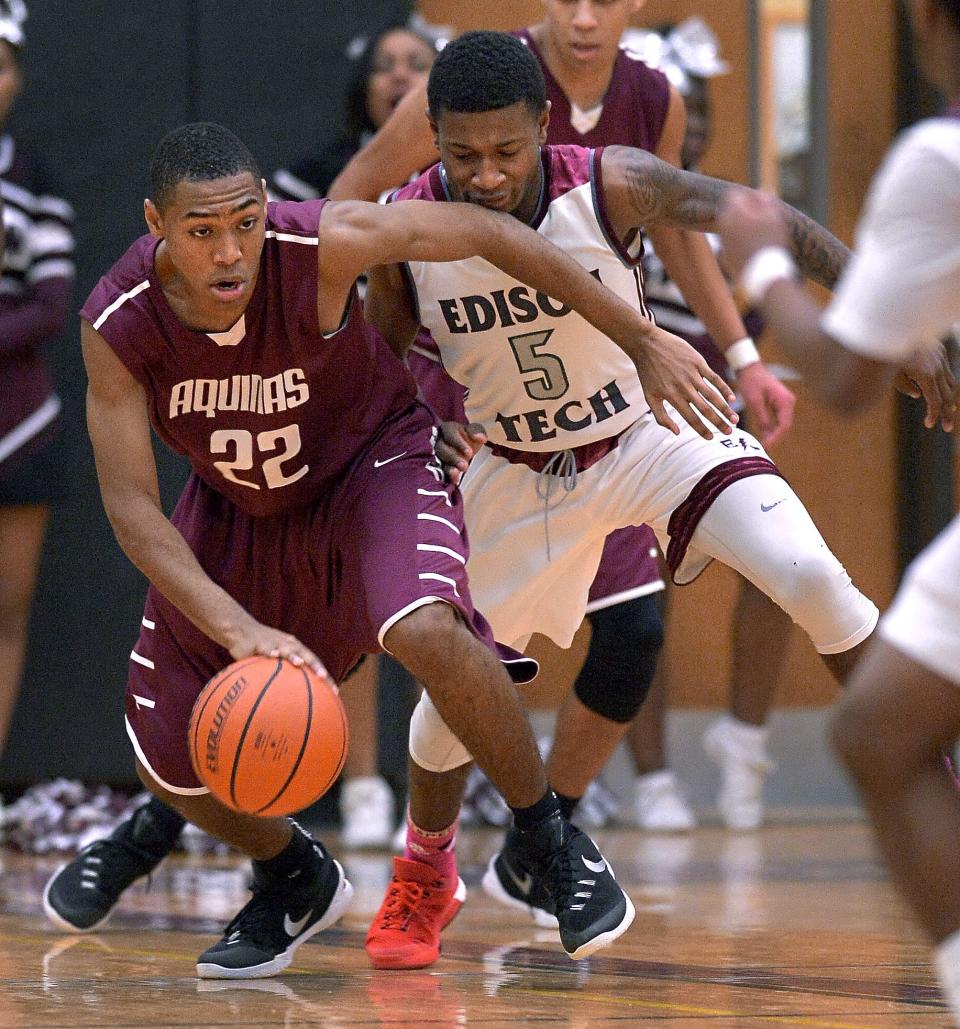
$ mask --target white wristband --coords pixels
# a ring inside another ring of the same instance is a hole
[[[761,358],[753,340],[748,336],[730,345],[723,353],[724,358],[731,370],[737,372],[750,365],[759,362]]]
[[[798,268],[792,256],[783,246],[769,246],[762,248],[753,254],[744,266],[740,276],[740,284],[750,304],[756,306],[762,303],[768,291],[775,282],[786,279],[796,279],[798,275]]]

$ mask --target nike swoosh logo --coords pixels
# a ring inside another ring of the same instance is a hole
[[[510,878],[514,883],[519,891],[526,896],[530,893],[533,881],[532,876],[528,873],[521,878],[516,873],[510,863],[505,859],[503,863]]]
[[[603,873],[607,868],[605,860],[602,859],[598,862],[594,862],[582,856],[582,860],[585,866],[591,871],[595,873]]]
[[[780,504],[783,503],[786,498],[783,498],[770,505],[766,505],[761,502],[761,511],[765,513],[773,509]]]
[[[302,918],[295,922],[291,920],[288,914],[285,914],[283,924],[285,933],[292,938],[298,936],[313,913],[311,908]]]
[[[392,462],[406,455],[407,451],[384,460],[374,459],[374,467],[379,468]]]

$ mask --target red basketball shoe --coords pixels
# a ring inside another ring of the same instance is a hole
[[[439,876],[435,869],[424,863],[394,856],[393,861],[394,873],[385,898],[366,937],[365,948],[373,966],[380,969],[413,969],[427,967],[438,959],[440,951],[440,934],[460,910],[466,895],[465,885],[458,876],[454,884]]]

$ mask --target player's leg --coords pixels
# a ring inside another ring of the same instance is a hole
[[[548,779],[561,797],[566,799],[571,816],[576,803],[610,758],[643,704],[654,676],[663,638],[662,623],[656,594],[647,594],[588,613],[592,631],[587,657],[572,691],[564,700],[558,715],[554,742],[547,764]],[[584,739],[592,741],[585,751]]]
[[[344,683],[340,694],[350,728],[350,744],[340,785],[341,839],[344,846],[351,849],[386,846],[394,830],[394,799],[389,784],[379,775],[378,758],[379,740],[378,725],[379,660],[372,656],[365,659]]]
[[[955,1019],[960,1023],[960,884],[956,875],[954,852],[960,821],[955,784],[943,764],[942,755],[953,751],[960,731],[960,519],[956,519],[909,568],[898,594],[880,623],[877,637],[858,664],[834,717],[833,736],[839,754],[856,781],[872,819],[880,846],[891,872],[935,947],[938,971]]]
[[[874,629],[879,616],[876,606],[855,587],[845,569],[829,549],[800,500],[784,480],[775,475],[761,474],[731,480],[715,497],[698,520],[690,539],[690,550],[717,559],[738,571],[772,599],[807,633],[827,667],[841,683],[853,666],[863,645]]]
[[[935,948],[940,981],[954,1017],[960,1021],[960,880],[956,873],[956,842],[960,835],[960,816],[956,786],[944,764],[942,754],[951,751],[960,734],[960,671],[954,680],[945,679],[882,640],[874,641],[860,660],[834,716],[833,741],[841,759],[853,777],[873,824],[880,850],[892,876]]]
[[[717,805],[725,825],[734,829],[754,829],[763,822],[763,789],[766,776],[775,767],[767,752],[767,719],[781,671],[786,660],[792,633],[792,624],[787,614],[747,579],[741,579],[734,611],[732,638],[733,659],[729,711],[714,722],[703,735],[706,752],[718,763],[721,776]]]
[[[26,649],[30,612],[49,515],[49,507],[32,504],[11,506],[0,505],[0,754],[3,749],[18,692]]]
[[[648,526],[629,526],[610,533],[605,540],[599,566],[589,591],[587,613],[592,632],[587,657],[575,683],[573,694],[565,699],[558,715],[554,744],[547,763],[548,778],[560,796],[565,812],[571,815],[577,803],[637,718],[644,718],[651,736],[656,736],[662,752],[663,705],[654,703],[652,717],[644,714],[650,704],[650,692],[663,640],[660,594],[663,589],[656,538]],[[667,792],[674,780],[661,761],[653,778],[656,797],[649,789],[645,793],[653,803],[644,812],[660,828],[676,828],[676,816],[682,816],[682,827],[689,828],[693,819],[676,790]],[[593,740],[588,760],[584,760],[583,739]]]
[[[507,801],[514,815],[513,841],[527,865],[536,871],[553,901],[565,950],[574,958],[584,957],[620,936],[632,922],[633,906],[615,881],[593,843],[561,817],[556,797],[548,786],[537,747],[518,694],[494,652],[473,634],[448,605],[433,604],[418,608],[391,627],[384,640],[386,648],[424,685],[425,692],[411,725],[411,757],[418,768],[411,769],[408,842],[445,887],[444,908],[431,913],[435,933],[425,933],[420,946],[412,947],[393,930],[393,911],[389,894],[367,938],[367,952],[378,967],[421,967],[436,959],[439,940],[438,922],[451,917],[457,889],[448,863],[465,780],[464,766],[472,754]],[[397,860],[393,890],[419,902],[425,883],[404,877],[409,871],[403,858]],[[576,870],[585,859],[595,870],[588,885],[580,885],[581,898],[573,899]]]

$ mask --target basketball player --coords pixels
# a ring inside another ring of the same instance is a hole
[[[418,678],[510,803],[528,858],[550,882],[566,951],[578,959],[618,937],[630,924],[633,908],[589,839],[562,819],[505,663],[519,681],[535,673],[528,660],[497,647],[469,597],[460,496],[443,478],[432,449],[435,428],[402,361],[364,321],[355,290],[356,276],[374,262],[419,258],[449,260],[475,254],[499,261],[545,304],[576,304],[619,337],[656,380],[669,379],[667,400],[698,421],[697,409],[719,428],[728,427],[727,389],[689,346],[650,326],[568,257],[514,221],[465,206],[284,203],[267,206],[264,183],[246,146],[221,126],[198,122],[173,131],[159,144],[152,165],[153,198],[144,202],[148,229],[94,289],[80,315],[88,380],[88,420],[105,507],[122,548],[151,581],[141,632],[132,655],[126,705],[127,725],[144,785],[181,815],[252,857],[254,896],[196,964],[200,977],[243,978],[270,975],[288,965],[298,945],[339,918],[352,894],[339,863],[288,819],[262,819],[229,811],[200,786],[187,757],[185,726],[203,682],[232,659],[265,653],[323,669],[339,682],[363,653],[387,648]],[[193,473],[170,520],[159,506],[150,425],[166,443],[190,457]],[[436,873],[429,890],[448,921],[461,905],[463,884]],[[574,900],[576,869],[585,860],[600,870],[587,903]],[[80,887],[96,888],[102,864],[92,851],[80,864]],[[45,910],[66,929],[73,924],[57,912],[62,875],[47,884]]]
[[[665,76],[620,47],[621,37],[646,0],[544,0],[544,21],[517,32],[543,67],[551,109],[547,143],[592,146],[623,144],[647,150],[679,167],[686,136],[685,100]],[[587,657],[571,692],[563,699],[547,768],[550,781],[561,794],[579,801],[598,770],[582,760],[581,735],[609,730],[620,740],[622,724],[633,719],[648,692],[664,636],[658,594],[663,588],[655,538],[647,525],[620,528],[607,540],[585,611],[592,629]],[[793,396],[767,371],[750,339],[703,235],[658,225],[649,232],[672,276],[734,367],[737,387],[765,445],[776,442],[792,422]],[[330,188],[330,197],[375,199],[436,160],[436,149],[425,113],[426,87],[411,91],[372,141],[352,159]],[[690,828],[693,818],[670,779],[659,769],[648,784],[658,791],[659,813],[651,813],[654,828]],[[417,380],[436,388],[429,342],[421,339],[408,360]]]
[[[759,303],[790,358],[803,370],[806,381],[823,401],[841,412],[859,411],[881,394],[901,363],[919,350],[934,364],[943,358],[937,339],[960,321],[960,0],[911,0],[909,7],[921,67],[929,80],[953,102],[943,115],[920,123],[900,138],[875,179],[857,235],[857,249],[829,308],[822,315],[796,281],[793,260],[783,251],[784,229],[771,203],[756,197],[731,197],[721,221],[724,248],[745,287]],[[957,517],[910,567],[893,605],[880,622],[878,636],[861,659],[834,716],[833,735],[838,752],[859,786],[889,869],[934,945],[939,978],[956,1024],[960,1024],[960,898],[956,854],[960,823],[956,789],[944,770],[941,754],[954,748],[960,730],[960,521]],[[954,424],[955,396],[944,393],[940,412],[946,429]],[[927,425],[933,425],[937,411],[928,414]]]
[[[581,618],[606,535],[617,527],[645,522],[656,530],[676,583],[687,583],[715,557],[749,577],[804,629],[838,680],[848,672],[879,618],[876,607],[857,590],[758,441],[742,431],[708,440],[684,426],[673,436],[654,423],[632,373],[608,342],[563,307],[538,304],[500,273],[468,259],[432,266],[419,261],[373,270],[367,295],[367,315],[388,332],[398,331],[404,309],[410,339],[422,322],[438,344],[447,371],[467,388],[466,414],[485,429],[487,439],[460,482],[471,541],[471,582],[496,630],[520,650],[537,631],[568,647]],[[608,286],[644,312],[643,286],[637,272],[639,229],[663,223],[714,229],[719,198],[744,188],[679,171],[640,149],[545,146],[549,110],[541,67],[527,46],[506,33],[472,32],[449,44],[438,57],[429,79],[429,110],[442,162],[394,195],[397,201],[421,199],[441,206],[455,199],[509,213],[558,243]],[[365,944],[374,964],[424,961],[410,939],[419,933],[434,951],[443,922],[420,903],[419,878],[408,873],[411,858],[452,840],[469,753],[425,697],[411,720],[408,860],[399,867]],[[496,897],[545,921],[553,914],[534,871],[525,863],[512,830],[488,869],[484,884]],[[794,255],[807,274],[830,286],[845,260],[846,250],[829,233],[786,206]],[[580,737],[581,762],[602,765],[617,742],[613,731]]]
[[[789,617],[746,579],[740,577],[732,623],[732,663],[728,710],[710,724],[702,740],[709,756],[718,763],[720,777],[716,806],[726,827],[738,830],[756,829],[764,818],[763,780],[774,766],[768,754],[766,724],[780,673],[786,660],[792,635]],[[697,172],[710,144],[714,126],[709,81],[730,68],[720,58],[718,41],[702,19],[692,18],[661,33],[630,32],[629,45],[666,74],[683,97],[687,116],[687,129],[681,153],[681,167]],[[657,676],[625,739],[637,770],[634,800],[636,821],[641,827],[681,829],[693,825],[693,814],[685,805],[673,772],[666,765],[664,718],[667,703],[665,679]],[[724,373],[726,363],[701,322],[691,310],[652,247],[646,250],[643,267],[646,299],[657,324],[682,337],[702,353],[714,369]],[[766,448],[783,434],[761,422],[755,431]],[[743,316],[752,337],[762,332],[762,321],[752,310]],[[754,432],[748,417],[740,426]],[[784,387],[785,406],[793,403]],[[719,247],[719,241],[712,235],[711,246]]]

